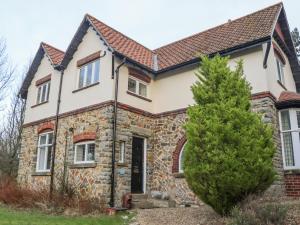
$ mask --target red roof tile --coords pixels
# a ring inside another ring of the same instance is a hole
[[[300,101],[300,94],[294,92],[288,91],[283,91],[280,96],[278,100],[279,102],[288,101]]]
[[[153,58],[154,52],[149,49],[135,41],[123,34],[110,27],[102,22],[93,17],[94,16],[87,15],[87,17],[97,30],[114,50],[131,59],[151,69],[153,69]]]
[[[159,48],[153,51],[158,54],[159,70],[163,69],[182,63],[189,61],[198,57],[199,54],[212,54],[224,50],[266,37],[270,36],[273,30],[275,21],[279,12],[282,7],[282,3],[278,3],[278,4],[271,6],[256,12],[218,26],[199,33]]]
[[[61,62],[64,56],[64,52],[46,43],[42,42],[41,44],[44,49],[46,52],[46,53],[54,65],[59,65]]]

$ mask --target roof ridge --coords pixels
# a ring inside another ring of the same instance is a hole
[[[87,13],[86,12],[85,16],[90,17],[94,19],[103,24],[114,31],[120,34],[134,42],[139,45],[145,48],[150,51],[154,54],[155,54],[155,52],[149,48],[135,40],[129,37],[123,33],[108,25],[95,17]]]
[[[49,44],[45,42],[41,42],[41,45],[45,45],[50,47],[56,50],[62,52],[60,53],[65,53],[65,52],[57,48],[52,45]]]
[[[156,52],[156,51],[160,49],[171,45],[179,42],[193,37],[198,35],[212,30],[218,28],[227,24],[229,22],[225,22],[223,23],[218,25],[207,29],[202,31],[188,36],[172,42],[165,45],[159,47],[153,50],[154,52],[155,54]],[[262,9],[255,11],[251,13],[245,14],[247,15],[242,16],[230,21],[230,23],[235,22],[238,20],[239,20],[252,15],[268,9],[274,7],[278,5],[283,5],[283,2],[281,1],[277,3],[270,6],[268,6]]]

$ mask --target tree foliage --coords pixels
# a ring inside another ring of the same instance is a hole
[[[250,86],[243,76],[242,61],[238,62],[236,68],[232,71],[228,65],[228,58],[224,58],[217,56],[211,59],[205,57],[201,57],[201,64],[196,73],[198,79],[192,88],[195,104],[189,107],[187,112],[188,116],[188,120],[185,126],[187,138],[187,143],[185,148],[184,169],[185,176],[190,187],[201,200],[213,207],[215,211],[222,215],[228,214],[234,206],[250,194],[264,191],[273,183],[275,176],[272,160],[275,150],[272,138],[272,128],[262,122],[261,116],[251,111],[250,96],[251,98]]]
[[[300,57],[300,37],[299,32],[297,28],[293,28],[295,29],[291,32],[291,35],[296,51],[298,57]]]

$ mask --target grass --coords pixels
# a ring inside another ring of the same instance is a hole
[[[127,225],[131,216],[127,213],[120,213],[115,216],[108,216],[104,215],[92,217],[83,216],[81,217],[72,217],[52,215],[47,215],[37,211],[22,211],[18,210],[10,209],[0,206],[0,224],[3,225]],[[129,219],[124,219],[126,215]]]

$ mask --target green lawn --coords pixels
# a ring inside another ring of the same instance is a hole
[[[69,217],[63,216],[47,215],[40,212],[29,212],[17,210],[8,209],[0,206],[0,224],[3,225],[127,225],[130,219],[125,219],[125,217],[132,217],[128,214],[124,213],[120,213],[115,216],[107,216],[102,215],[98,217]]]

